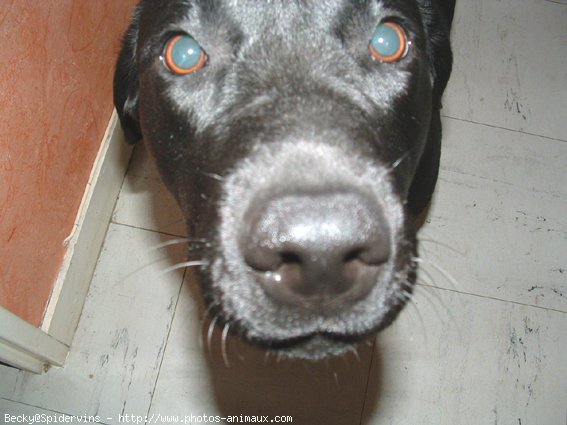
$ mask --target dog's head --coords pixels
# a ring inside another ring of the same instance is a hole
[[[191,248],[191,259],[207,261],[197,272],[204,298],[215,318],[243,339],[287,356],[315,359],[343,352],[366,336],[390,324],[405,303],[412,290],[416,270],[414,217],[429,203],[437,177],[439,154],[439,104],[452,65],[447,32],[453,9],[430,0],[302,1],[208,0],[143,0],[138,7],[124,41],[115,76],[115,102],[128,142],[144,141],[155,159],[164,181],[181,206],[191,236],[207,242]]]

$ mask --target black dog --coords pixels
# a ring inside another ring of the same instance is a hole
[[[245,340],[285,356],[313,359],[343,353],[362,339],[390,324],[411,294],[417,268],[414,218],[428,206],[437,179],[440,151],[440,100],[451,71],[449,32],[455,0],[143,0],[137,8],[118,61],[115,78],[115,104],[129,144],[143,139],[157,164],[166,185],[180,203],[191,236],[208,242],[190,254],[207,263],[197,271],[202,293],[216,322]]]

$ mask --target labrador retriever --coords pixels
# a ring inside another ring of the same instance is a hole
[[[455,0],[142,0],[136,9],[117,63],[114,83],[115,105],[128,143],[143,140],[156,162],[164,182],[178,202],[193,240],[188,264],[199,264],[197,278],[210,315],[227,332],[284,357],[315,360],[349,351],[358,342],[389,325],[411,296],[417,273],[416,217],[425,210],[431,199],[438,175],[441,133],[440,106],[452,65],[449,35]]]

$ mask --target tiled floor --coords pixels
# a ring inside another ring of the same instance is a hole
[[[225,367],[217,331],[208,349],[200,341],[208,323],[201,325],[202,310],[190,278],[179,271],[163,274],[163,270],[185,255],[181,244],[155,250],[157,244],[184,235],[178,211],[159,181],[143,150],[138,149],[121,193],[66,367],[39,377],[0,366],[0,413],[36,413],[98,416],[99,423],[118,424],[122,414],[156,419],[159,415],[291,415],[294,423],[309,425],[407,424],[434,425],[567,425],[567,0],[479,0],[458,2],[454,31],[455,69],[445,100],[444,145],[440,182],[433,210],[421,234],[424,263],[415,298],[392,327],[380,335],[374,345],[362,347],[359,359],[334,360],[320,366],[280,363],[231,340],[227,349],[229,368]]]

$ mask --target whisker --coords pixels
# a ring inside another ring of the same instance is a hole
[[[226,323],[223,329],[221,339],[221,350],[224,363],[227,369],[228,368],[230,367],[228,359],[227,350],[227,342],[228,332],[230,327],[229,323]]]
[[[418,307],[418,304],[414,297],[410,297],[408,300],[408,304],[410,304],[413,308],[421,325],[422,333],[427,341],[427,328],[426,328],[424,320]]]
[[[170,260],[167,258],[159,258],[154,260],[149,261],[129,272],[123,276],[122,276],[115,282],[113,286],[115,286],[123,284],[127,281],[135,276],[139,273],[145,270],[151,269],[154,265]],[[157,275],[157,277],[164,275],[161,270]]]
[[[414,308],[414,310],[420,323],[420,326],[422,330],[422,336],[423,334],[425,340],[429,339],[428,338],[427,328],[425,324],[425,322],[421,313],[418,307],[417,303],[413,298],[410,302],[410,303]]]
[[[165,269],[160,273],[163,275],[179,269],[191,267],[206,266],[209,264],[208,261],[204,261],[200,260],[202,261],[188,261],[179,263]]]
[[[436,282],[435,284],[435,279],[431,273],[426,269],[422,267],[419,271],[420,275],[418,284],[423,285],[427,285],[435,287],[437,287]],[[427,278],[428,280],[427,281],[423,278]]]
[[[460,327],[459,323],[453,313],[452,309],[449,308],[440,295],[439,290],[445,290],[442,288],[440,288],[434,285],[430,285],[425,283],[420,283],[418,288],[423,289],[424,297],[429,303],[437,316],[441,317],[441,316],[434,302],[434,299],[438,301],[439,304],[450,320],[450,322],[457,326],[457,328],[461,328]]]
[[[403,293],[399,295],[399,299],[407,303],[407,302],[411,302],[413,298],[413,293],[403,292],[405,293]]]
[[[432,267],[442,274],[452,286],[453,289],[457,290],[458,284],[458,283],[448,272],[438,265],[431,261],[425,261],[424,259],[415,257],[414,260],[415,261],[421,264]]]
[[[350,367],[349,360],[350,362],[349,353],[350,355],[350,350],[348,349],[340,355],[337,357],[343,362],[346,367]]]
[[[439,312],[431,298],[432,296],[437,300],[449,317],[452,323],[456,325],[459,329],[459,323],[453,314],[452,310],[445,303],[438,292],[434,290],[448,290],[444,288],[436,283],[435,279],[431,273],[425,268],[421,268],[421,273],[425,275],[429,280],[428,282],[421,278],[416,287],[425,289],[429,289],[428,293],[431,297],[425,296],[425,297],[432,307],[436,315],[440,316]],[[442,268],[431,261],[418,258],[413,259],[427,266],[431,266],[440,273],[449,282],[451,287],[449,290],[455,290],[458,294],[458,288],[457,290],[458,283],[449,273]]]
[[[150,247],[149,250],[151,251],[160,250],[167,247],[178,244],[187,243],[191,239],[187,238],[175,238],[155,245]]]
[[[408,151],[407,151],[398,159],[391,165],[390,170],[391,171],[395,170],[403,161],[409,157],[410,152]]]
[[[202,316],[201,317],[201,328],[199,340],[199,345],[201,349],[204,349],[204,343],[205,325],[206,321],[207,323],[208,316],[214,305],[215,304],[210,304],[204,312]]]
[[[221,182],[225,180],[224,179],[221,175],[215,173],[200,171],[198,171],[198,173],[211,178],[213,179]]]
[[[339,377],[336,369],[333,363],[334,359],[336,358],[330,358],[326,357],[324,361],[326,371],[331,373],[333,377],[336,386],[339,387]],[[344,356],[342,356],[342,360],[345,361]]]
[[[210,321],[209,326],[207,334],[207,346],[209,353],[212,353],[212,338],[216,323],[218,319],[218,316],[216,316]]]
[[[465,254],[454,247],[442,242],[434,240],[435,239],[425,238],[418,238],[418,242],[421,243],[431,243],[445,248],[461,256],[465,256]]]
[[[409,302],[411,298],[412,297],[407,294],[403,293],[398,293],[394,295],[395,298],[403,303],[405,303]]]
[[[423,297],[427,302],[433,310],[436,317],[440,318],[442,316],[441,315],[437,307],[433,301],[432,297],[439,298],[429,291],[426,290],[426,288],[436,289],[434,287],[421,284],[423,285],[419,285],[419,289],[423,289],[422,294]],[[445,305],[440,301],[445,311],[448,311],[448,309],[446,305]]]
[[[166,248],[170,246],[184,243],[188,243],[190,247],[194,246],[198,244],[203,244],[206,246],[210,244],[209,240],[202,238],[193,238],[186,237],[182,238],[177,238],[173,239],[154,245],[149,248],[150,251],[160,250]]]
[[[360,355],[359,355],[357,347],[353,346],[351,346],[350,348],[349,346],[348,352],[351,352],[354,356],[357,362],[360,363],[361,361]]]
[[[338,388],[340,386],[339,381],[338,372],[337,374],[336,370],[334,370],[332,371],[335,383]]]

